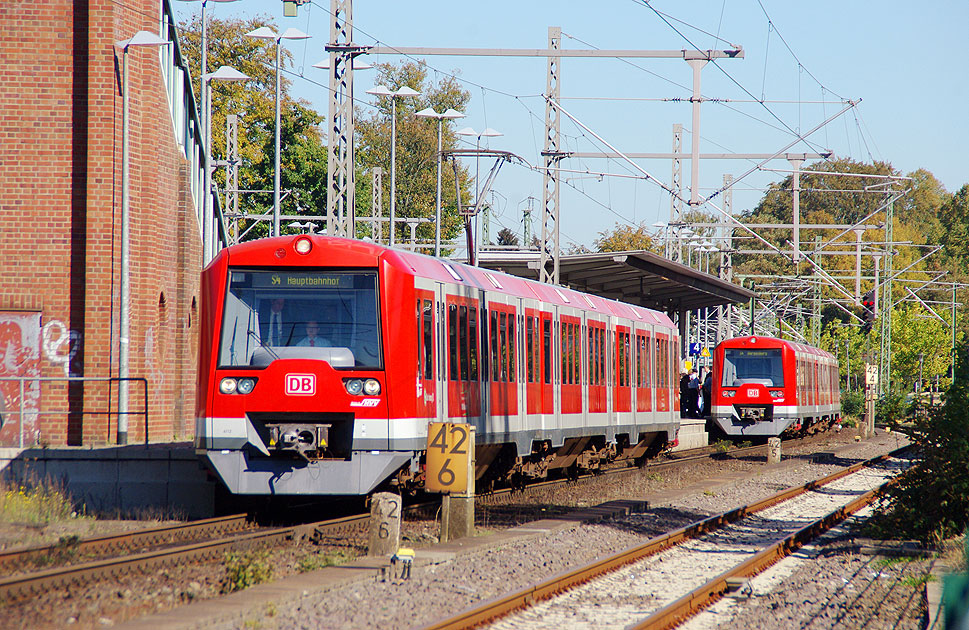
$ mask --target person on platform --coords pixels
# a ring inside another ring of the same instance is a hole
[[[300,347],[332,347],[332,343],[328,339],[318,336],[319,326],[317,322],[311,320],[306,323],[306,337],[296,344]]]
[[[689,376],[687,372],[682,371],[679,383],[680,407],[680,412],[682,417],[688,417],[689,411],[689,390],[688,386],[689,382]]]
[[[712,370],[708,370],[703,380],[701,388],[701,394],[703,402],[703,413],[704,417],[711,417],[712,391]]]
[[[700,384],[697,372],[695,368],[690,370],[688,386],[688,412],[687,417],[694,418],[699,418],[699,392]]]

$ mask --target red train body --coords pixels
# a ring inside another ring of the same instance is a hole
[[[516,277],[359,241],[310,235],[264,239],[224,249],[203,272],[196,448],[233,494],[271,494],[360,495],[389,483],[419,487],[429,421],[467,422],[476,425],[477,476],[543,475],[554,468],[593,467],[601,460],[642,456],[647,450],[674,440],[679,426],[679,402],[674,392],[679,340],[673,323],[662,313]],[[320,329],[310,344],[307,328]]]
[[[722,341],[715,349],[711,394],[711,419],[727,436],[778,436],[817,429],[839,419],[841,414],[838,362],[834,356],[824,350],[786,340],[751,335]]]

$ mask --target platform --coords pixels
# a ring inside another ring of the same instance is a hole
[[[29,481],[48,480],[61,485],[75,500],[84,505],[88,514],[136,517],[152,516],[196,519],[212,516],[215,502],[215,483],[202,467],[191,442],[178,443],[97,447],[15,448],[0,448],[0,474],[7,481]]]
[[[680,428],[678,434],[678,445],[671,450],[675,451],[692,449],[704,447],[708,445],[708,434],[706,430],[706,420],[703,418],[684,418],[681,418]]]

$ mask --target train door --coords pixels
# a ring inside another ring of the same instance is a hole
[[[582,342],[581,335],[582,323],[579,310],[563,307],[559,307],[559,321],[560,393],[561,427],[578,427],[582,425],[582,418],[583,408],[582,404],[583,394],[582,389],[581,350]]]
[[[616,331],[615,361],[613,367],[615,374],[613,392],[613,409],[615,413],[627,413],[632,410],[631,403],[631,351],[632,347],[631,330],[628,325],[617,324]]]
[[[481,399],[479,381],[478,328],[479,316],[479,300],[463,296],[447,295],[445,299],[447,339],[447,403],[448,417],[464,422],[474,423],[481,417]]]
[[[529,415],[543,413],[542,392],[541,312],[536,308],[537,304],[529,300],[525,302],[522,328],[524,332],[524,365],[525,413]]]
[[[652,400],[653,390],[652,383],[651,336],[649,330],[636,329],[635,334],[636,376],[636,412],[651,412],[653,408]]]
[[[672,340],[668,333],[656,331],[654,338],[655,342],[656,385],[656,411],[661,412],[671,412],[673,402],[670,395],[670,351]]]
[[[506,429],[510,431],[516,429],[511,423],[517,424],[518,408],[517,357],[517,334],[516,309],[514,304],[501,301],[504,296],[495,296],[490,298],[488,305],[488,314],[489,320],[488,329],[490,381],[489,387],[490,407],[490,416],[494,419],[505,419]]]
[[[541,395],[541,411],[547,419],[552,418],[551,422],[545,424],[554,424],[556,429],[558,424],[554,422],[555,414],[554,373],[554,340],[553,315],[549,312],[541,311],[540,316],[540,355],[541,375],[540,379]]]
[[[588,409],[590,414],[607,412],[606,363],[606,321],[589,317],[587,325],[587,355]]]
[[[416,289],[417,324],[417,416],[425,418],[440,418],[439,411],[439,401],[437,396],[436,335],[435,317],[436,303],[435,291]]]

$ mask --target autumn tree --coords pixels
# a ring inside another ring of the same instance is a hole
[[[275,43],[244,36],[249,32],[263,26],[279,30],[268,17],[241,18],[210,19],[207,32],[209,46],[207,68],[211,72],[223,65],[230,66],[249,76],[252,80],[241,82],[211,82],[212,112],[212,154],[217,160],[226,158],[226,117],[230,114],[238,114],[239,189],[245,191],[239,195],[240,213],[272,216],[275,161]],[[284,47],[281,52],[280,95],[281,124],[280,185],[283,194],[280,206],[282,215],[325,216],[327,154],[320,125],[323,119],[305,100],[290,96],[291,81],[285,77],[285,68],[292,64],[292,54]],[[181,35],[180,48],[189,65],[197,100],[200,87],[200,19],[197,15],[179,24]],[[240,231],[246,239],[269,235],[271,224],[267,221],[240,221]],[[215,179],[221,189],[225,190],[225,174],[218,168]],[[284,219],[281,231],[288,231]]]
[[[378,97],[373,108],[357,107],[356,152],[358,165],[367,172],[376,167],[383,167],[384,214],[389,216],[391,115],[396,100],[396,218],[429,218],[417,227],[417,241],[433,242],[435,229],[438,152],[438,125],[443,124],[442,149],[446,152],[456,147],[457,139],[454,129],[454,121],[417,117],[416,112],[429,107],[440,113],[450,109],[464,111],[470,101],[470,95],[453,76],[445,76],[433,81],[428,77],[428,68],[424,62],[407,61],[400,64],[377,64],[375,84],[386,85],[392,92],[406,86],[421,93],[420,97],[392,99],[388,97]],[[463,228],[465,219],[457,213],[454,168],[447,161],[442,167],[442,242],[455,238]],[[459,163],[457,173],[463,207],[471,202],[468,169]],[[396,236],[398,242],[409,239],[410,231],[398,223]]]
[[[652,251],[654,247],[653,238],[644,222],[635,226],[627,224],[621,224],[617,222],[613,229],[600,232],[598,237],[594,240],[593,245],[598,252],[637,251],[641,250]]]

